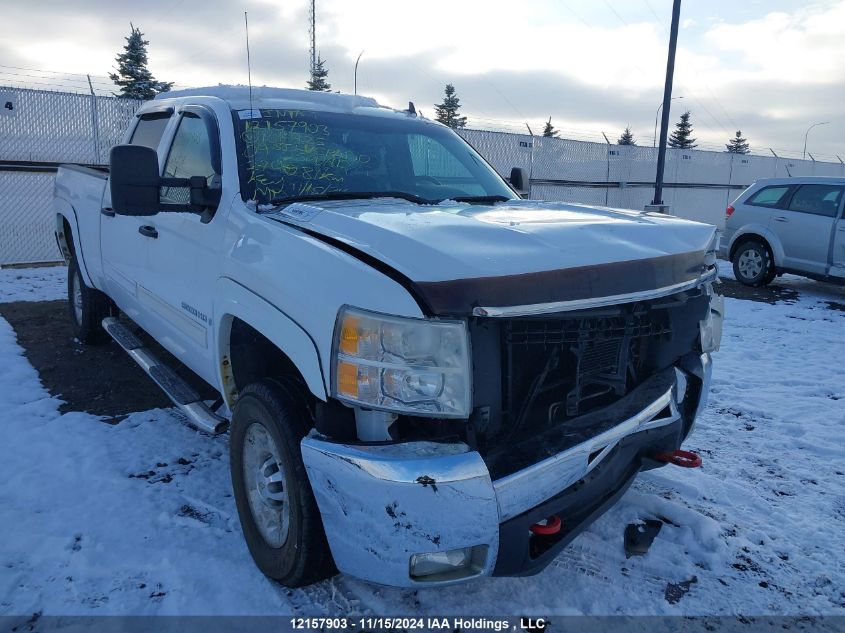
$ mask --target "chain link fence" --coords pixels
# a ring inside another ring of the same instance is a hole
[[[52,207],[53,187],[56,167],[60,163],[74,163],[100,165],[107,162],[110,148],[121,141],[123,134],[141,101],[100,96],[0,87],[0,227],[0,265],[56,261],[61,258],[53,236],[55,222]]]
[[[60,163],[105,164],[111,147],[118,143],[141,102],[111,97],[0,87],[0,227],[0,264],[45,262],[60,259],[53,237],[52,193],[55,167]],[[651,201],[658,150],[650,147],[616,145],[503,132],[465,129],[458,131],[506,178],[513,167],[522,167],[530,173],[532,198],[642,210]],[[756,179],[767,177],[812,176],[845,177],[845,164],[818,161],[694,150],[668,150],[666,162],[664,200],[673,214],[721,226],[726,205]]]
[[[107,163],[109,149],[120,141],[128,124],[142,101],[109,97],[0,87],[0,139],[0,160],[11,161],[99,164]]]

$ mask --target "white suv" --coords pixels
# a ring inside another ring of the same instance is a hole
[[[765,285],[784,272],[794,273],[819,280],[845,284],[845,220],[843,216],[843,202],[845,198],[845,178],[789,178],[785,179],[761,179],[744,191],[726,210],[726,224],[722,238],[721,255],[731,261],[738,281],[751,286]]]

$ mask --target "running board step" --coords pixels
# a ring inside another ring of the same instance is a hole
[[[161,363],[156,357],[140,340],[137,336],[115,317],[106,317],[102,322],[102,327],[152,379],[168,396],[187,418],[190,423],[198,429],[211,434],[223,433],[228,427],[228,420],[211,411],[196,392],[168,366]]]

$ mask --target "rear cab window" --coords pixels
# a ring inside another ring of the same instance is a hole
[[[784,200],[791,187],[787,185],[776,185],[765,187],[752,195],[743,203],[748,205],[775,208],[779,207]]]
[[[798,186],[789,203],[788,209],[792,211],[833,218],[837,216],[843,193],[843,187],[836,185],[809,184]]]
[[[141,115],[130,139],[129,144],[136,145],[141,145],[156,150],[160,142],[166,127],[172,114],[169,112],[154,112]]]

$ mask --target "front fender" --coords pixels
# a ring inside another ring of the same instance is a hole
[[[767,241],[770,247],[773,255],[775,266],[781,266],[784,258],[784,250],[781,242],[776,233],[763,224],[749,224],[743,226],[736,231],[732,237],[728,249],[728,253],[732,253],[734,246],[743,236],[752,235],[758,235]]]
[[[323,373],[317,348],[307,331],[286,314],[254,292],[229,278],[219,278],[215,286],[214,313],[216,317],[216,336],[219,361],[218,365],[219,383],[222,387],[221,391],[229,406],[233,405],[234,386],[231,374],[227,372],[225,362],[229,357],[229,330],[233,317],[240,319],[255,329],[268,339],[292,361],[302,375],[311,393],[320,400],[327,401]]]

